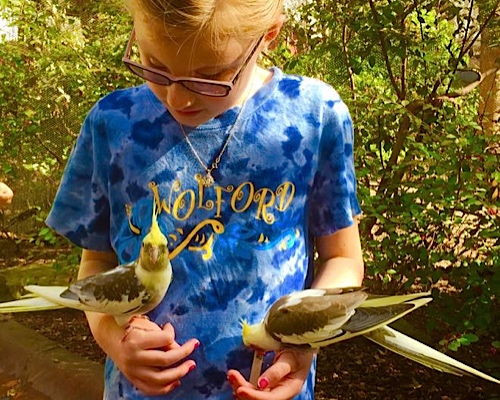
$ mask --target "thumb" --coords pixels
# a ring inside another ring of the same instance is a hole
[[[166,346],[163,347],[163,350],[169,350],[180,347],[180,346],[175,340],[175,331],[172,324],[168,323],[164,325],[162,329],[164,333],[166,333],[168,337]]]
[[[258,389],[266,389],[273,388],[296,368],[296,359],[291,352],[284,352],[276,357],[274,364],[265,371],[259,378],[257,382]]]
[[[170,323],[168,323],[163,326],[162,330],[169,335],[172,339],[172,341],[175,340],[175,331],[172,324]]]

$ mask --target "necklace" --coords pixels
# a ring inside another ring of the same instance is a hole
[[[204,187],[208,188],[212,186],[215,182],[213,177],[212,172],[218,168],[220,162],[223,155],[227,148],[228,144],[230,140],[234,134],[237,123],[243,111],[243,107],[241,107],[239,112],[234,122],[227,135],[227,137],[220,150],[214,160],[211,164],[210,167],[205,164],[194,147],[190,140],[188,135],[185,131],[183,125],[179,123],[180,126],[187,143],[196,159],[206,172],[205,176],[201,178],[201,182]]]

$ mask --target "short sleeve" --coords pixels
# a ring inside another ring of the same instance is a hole
[[[107,185],[103,178],[106,174],[106,163],[99,164],[98,160],[107,158],[101,154],[106,148],[100,141],[99,124],[96,120],[96,107],[93,108],[85,120],[78,138],[70,156],[51,210],[46,222],[48,226],[67,238],[79,247],[97,251],[112,251],[110,240],[110,222],[109,197],[107,193]]]
[[[323,236],[330,235],[341,229],[350,226],[354,223],[354,217],[362,212],[356,195],[356,181],[354,163],[354,138],[352,121],[346,105],[337,97],[325,102],[324,106],[318,160],[318,167],[310,194],[309,211],[309,229],[314,236]]]

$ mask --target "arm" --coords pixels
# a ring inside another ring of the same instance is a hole
[[[364,266],[357,219],[355,219],[355,223],[349,227],[343,229],[330,236],[320,237],[316,239],[316,245],[320,260],[320,266],[318,270],[314,281],[311,287],[322,288],[360,286],[364,276]]]
[[[364,268],[357,219],[354,224],[337,232],[333,235],[317,238],[316,244],[320,259],[320,265],[312,286],[318,288],[361,286],[364,274]],[[309,373],[314,354],[310,352],[300,352],[288,350],[278,353],[273,365],[262,374],[258,381],[259,389],[248,383],[238,371],[229,371],[228,379],[238,395],[247,399],[262,400],[280,400],[291,399],[299,393]],[[270,391],[261,390],[271,387]]]
[[[188,357],[199,344],[196,339],[192,339],[181,346],[175,341],[175,334],[172,325],[168,324],[162,329],[152,321],[140,319],[133,323],[134,329],[130,329],[125,337],[126,328],[118,325],[113,316],[94,312],[85,312],[92,333],[96,341],[106,354],[111,358],[126,377],[139,389],[147,395],[161,395],[170,392],[180,384],[179,380],[195,367],[194,361],[186,360],[174,368],[168,368]],[[84,278],[109,269],[117,265],[117,256],[113,253],[83,250],[78,279]]]

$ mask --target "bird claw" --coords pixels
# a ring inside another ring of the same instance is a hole
[[[134,324],[134,321],[139,320],[143,320],[150,321],[149,317],[145,315],[135,315],[137,316],[133,316],[125,326],[125,331],[120,341],[122,343],[123,343],[131,332],[135,329],[145,331],[150,331],[151,329],[144,328],[139,326],[136,325],[138,324]]]

